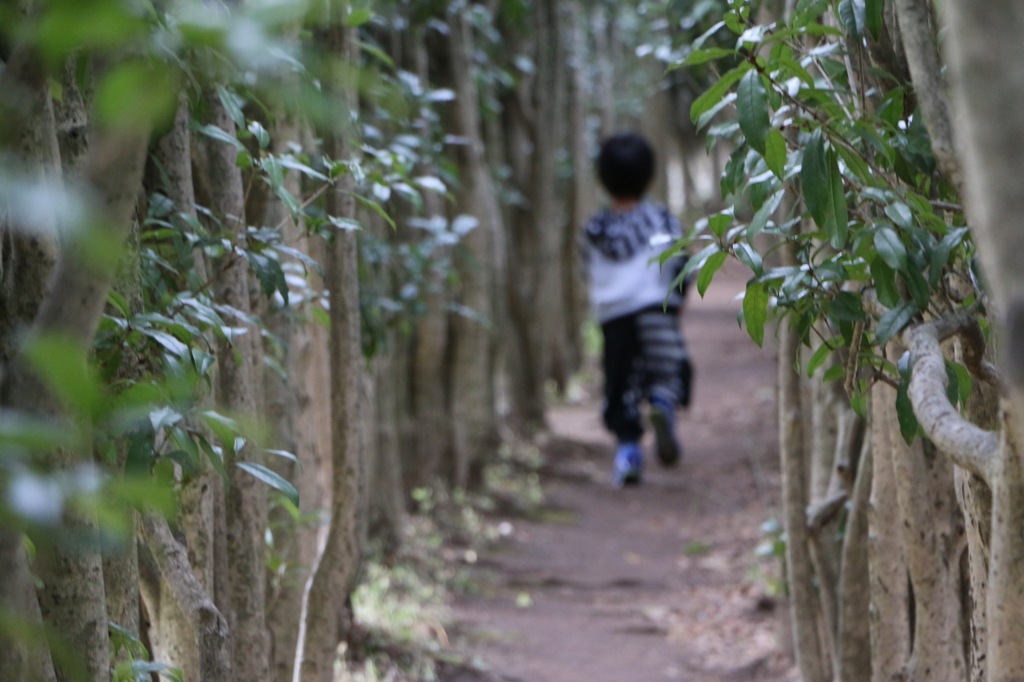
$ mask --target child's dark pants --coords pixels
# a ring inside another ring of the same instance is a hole
[[[604,338],[603,367],[605,382],[604,424],[621,442],[638,441],[643,432],[640,411],[640,400],[645,397],[649,400],[656,397],[672,405],[687,404],[689,390],[684,373],[688,364],[687,353],[679,324],[679,310],[657,306],[608,321],[601,326]]]

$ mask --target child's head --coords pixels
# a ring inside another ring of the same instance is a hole
[[[597,170],[600,181],[613,198],[639,199],[646,191],[653,177],[654,171],[654,151],[644,137],[635,133],[620,133],[607,138],[602,144],[597,161]]]

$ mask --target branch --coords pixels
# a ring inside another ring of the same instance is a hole
[[[806,511],[807,519],[807,528],[809,532],[816,533],[836,517],[841,510],[844,509],[848,501],[848,496],[846,490],[840,490],[827,499],[818,502],[809,506]]]
[[[201,679],[229,682],[234,679],[232,668],[232,646],[227,622],[199,582],[190,565],[185,550],[174,537],[165,519],[152,513],[143,513],[140,524],[140,531],[172,596],[192,628],[199,654]]]
[[[940,342],[971,327],[976,321],[972,312],[966,311],[934,322],[909,327],[902,335],[903,344],[910,350],[912,371],[908,393],[916,416],[927,437],[939,448],[948,454],[956,464],[989,482],[991,464],[995,459],[1000,444],[997,434],[979,427],[964,418],[950,402],[946,392],[948,380]]]

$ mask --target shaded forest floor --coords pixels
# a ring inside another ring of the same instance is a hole
[[[450,607],[447,638],[473,662],[473,670],[440,672],[439,678],[451,682],[487,679],[514,682],[619,682],[756,680],[782,682],[798,679],[786,652],[785,604],[775,596],[781,568],[777,556],[759,556],[755,549],[766,540],[765,522],[779,518],[774,360],[771,352],[757,348],[737,325],[735,294],[743,289],[743,273],[725,269],[702,299],[692,292],[683,324],[696,371],[694,405],[680,415],[679,428],[686,452],[680,467],[662,470],[650,455],[644,485],[617,491],[609,485],[612,441],[600,424],[598,376],[584,382],[569,402],[550,411],[551,437],[540,448],[539,482],[544,501],[528,514],[508,514],[501,523],[504,537],[473,556],[474,588],[457,592]]]

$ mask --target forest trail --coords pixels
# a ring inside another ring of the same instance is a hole
[[[456,638],[496,679],[511,682],[708,682],[750,680],[789,682],[799,679],[783,649],[782,604],[770,596],[769,583],[779,577],[778,558],[756,556],[765,520],[779,518],[774,358],[770,351],[757,348],[735,321],[744,274],[728,266],[718,275],[703,300],[692,290],[683,324],[696,373],[693,404],[678,421],[686,455],[680,467],[663,470],[649,454],[644,485],[618,490],[610,486],[612,440],[599,419],[599,390],[591,386],[578,401],[551,409],[552,438],[545,446],[541,482],[546,501],[541,514],[509,519],[512,531],[504,542],[481,555],[478,563],[491,574],[483,594],[458,596],[453,606]]]

